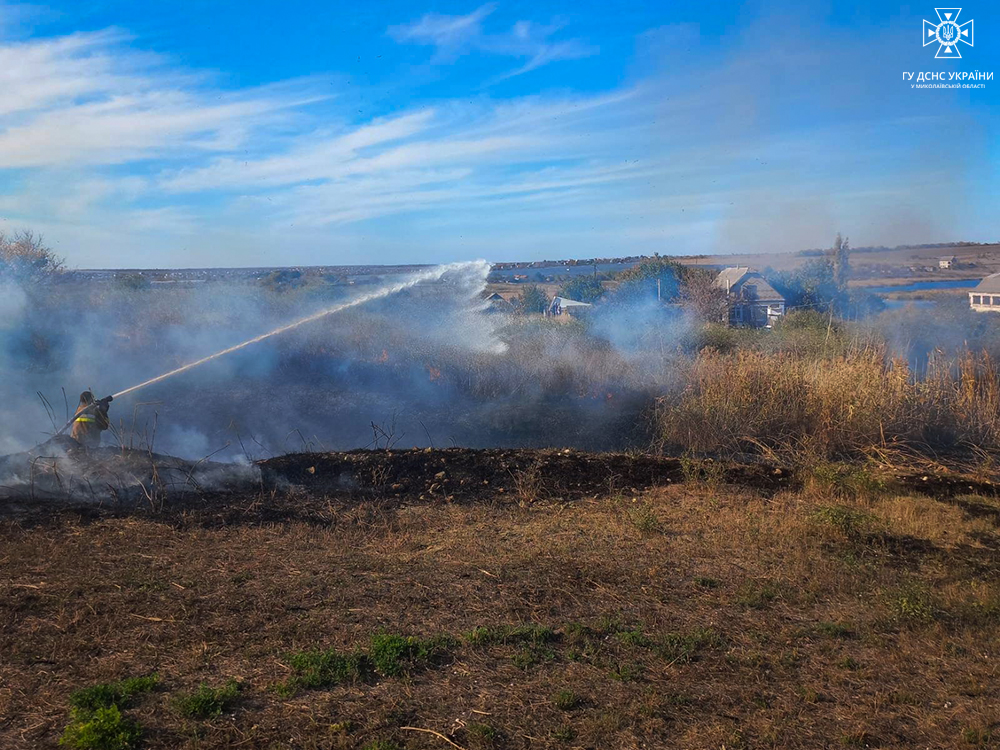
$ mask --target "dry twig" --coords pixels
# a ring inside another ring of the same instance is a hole
[[[416,727],[404,726],[399,728],[402,730],[415,731],[430,734],[446,742],[450,745],[461,750],[466,750],[465,748],[451,740],[444,735],[436,731],[429,729]]]

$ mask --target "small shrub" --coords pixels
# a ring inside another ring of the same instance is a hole
[[[719,580],[711,577],[701,576],[696,576],[694,579],[695,584],[702,588],[709,589],[717,588],[720,584]]]
[[[93,711],[114,706],[125,708],[132,704],[136,697],[152,690],[157,683],[159,677],[155,674],[146,676],[129,678],[120,681],[95,685],[75,691],[70,695],[70,702],[73,707],[85,711]]]
[[[138,723],[123,716],[118,706],[113,704],[108,706],[101,706],[92,711],[87,709],[73,708],[73,721],[65,730],[59,741],[60,745],[66,745],[77,750],[131,750],[138,747],[141,737],[141,728]]]
[[[630,506],[626,510],[626,515],[630,524],[642,533],[652,533],[660,530],[661,526],[658,518],[650,503],[644,501],[644,503]]]
[[[726,468],[723,463],[710,459],[702,459],[690,452],[685,452],[680,459],[680,464],[683,478],[686,483],[702,483],[712,488],[724,483],[726,476]]]
[[[686,483],[694,483],[700,480],[701,476],[699,461],[691,454],[685,452],[679,459],[682,474],[683,478]]]
[[[329,687],[346,682],[353,682],[362,679],[369,670],[368,662],[365,656],[358,652],[342,654],[333,649],[299,652],[291,656],[290,663],[294,673],[292,678],[278,687],[278,693],[287,696],[293,695],[299,688],[314,689]]]
[[[395,677],[417,668],[425,666],[433,659],[445,653],[452,643],[448,637],[439,637],[425,640],[410,636],[404,636],[388,633],[380,633],[371,638],[368,658],[376,672],[385,677]]]
[[[229,679],[221,688],[211,688],[203,682],[197,691],[189,694],[179,696],[175,702],[178,711],[185,717],[196,719],[204,719],[220,715],[231,707],[237,698],[241,687],[235,679]]]
[[[581,701],[578,695],[573,690],[564,689],[557,692],[553,698],[553,702],[556,708],[562,711],[569,711],[575,709],[580,705]]]
[[[835,496],[851,499],[875,498],[885,494],[888,488],[886,482],[867,467],[841,463],[821,463],[812,467],[806,479],[821,489]]]
[[[841,506],[824,506],[817,509],[812,517],[814,521],[822,525],[836,528],[842,535],[850,540],[857,540],[877,527],[876,519],[869,514],[853,509]]]
[[[889,606],[895,620],[900,623],[909,625],[926,624],[934,619],[934,607],[929,592],[920,584],[911,581],[889,596]]]
[[[527,507],[542,499],[544,495],[544,487],[539,465],[533,465],[516,472],[510,472],[513,483],[513,496],[517,498],[520,507]]]

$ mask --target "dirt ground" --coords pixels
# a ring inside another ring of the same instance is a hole
[[[157,686],[121,710],[140,725],[146,748],[570,748],[659,748],[990,747],[1000,742],[1000,639],[1000,503],[987,487],[952,481],[915,494],[916,476],[887,487],[822,486],[753,470],[759,481],[711,467],[560,452],[399,451],[297,456],[265,462],[260,491],[164,508],[43,508],[0,515],[0,748],[55,747],[69,722],[71,694],[80,688],[156,673]],[[307,685],[298,654],[327,648],[377,666],[373,636],[413,636],[435,645],[428,656],[403,661],[398,672],[376,666],[321,685]],[[204,684],[220,688],[231,677],[241,684],[239,695],[216,716],[185,717],[177,700]]]

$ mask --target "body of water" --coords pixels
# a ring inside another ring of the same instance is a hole
[[[564,277],[574,277],[594,274],[594,265],[577,265],[573,266],[559,265],[551,265],[549,266],[498,270],[494,269],[489,275],[493,278],[512,279],[517,275],[527,275],[529,283],[540,281],[547,277],[557,278]],[[616,273],[631,267],[637,263],[597,263],[597,273],[608,274]]]

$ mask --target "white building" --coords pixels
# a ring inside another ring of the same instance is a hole
[[[986,277],[973,289],[969,293],[970,308],[978,312],[1000,312],[1000,273],[995,273]]]
[[[580,313],[585,312],[593,305],[586,303],[557,296],[552,301],[548,309],[547,314],[551,316],[570,315],[576,315]]]

